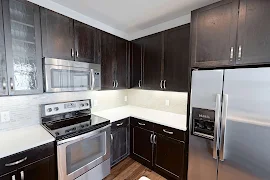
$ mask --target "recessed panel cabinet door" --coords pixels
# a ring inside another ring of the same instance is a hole
[[[142,81],[142,54],[143,46],[137,41],[135,41],[131,43],[131,75],[130,73],[131,79],[131,88],[139,88],[141,87],[143,82]]]
[[[237,32],[238,10],[238,0],[224,0],[213,4],[199,9],[192,12],[191,36],[192,40],[191,41],[191,61],[193,67],[210,67],[227,66],[234,65],[235,54],[236,36]]]
[[[95,39],[95,28],[77,21],[74,22],[75,36],[75,57],[76,61],[92,63],[95,63]]]
[[[54,58],[68,60],[74,60],[75,56],[74,41],[74,23],[73,19],[67,17],[57,13],[44,8],[41,8],[41,20],[42,36],[42,40],[43,56],[49,58]]]
[[[43,92],[42,69],[41,44],[40,16],[38,6],[26,1],[16,0],[4,0],[3,3],[3,7],[5,35],[6,51],[7,62],[9,89],[9,94],[13,95],[24,94],[30,94],[41,93]]]
[[[161,70],[163,59],[163,42],[162,33],[158,33],[145,38],[144,39],[144,45],[143,62],[144,66],[143,72],[144,76],[143,83],[143,88],[146,89],[150,89],[157,90],[161,89],[160,83],[162,78],[162,74]]]
[[[187,92],[188,90],[188,84],[189,62],[189,46],[190,28],[189,24],[187,25],[186,25],[175,28],[165,31],[164,44],[165,53],[164,54],[164,89],[170,91],[178,91]]]
[[[270,46],[270,25],[269,21],[270,13],[270,1],[266,0],[240,0],[240,6],[238,28],[238,43],[236,56],[236,64],[261,64],[270,63],[270,50],[269,52]]]
[[[119,38],[116,37],[116,80],[116,88],[119,89],[123,89],[127,88],[127,44],[126,40]]]
[[[3,95],[8,95],[8,91],[7,82],[8,78],[7,77],[7,69],[6,60],[5,49],[4,36],[3,23],[2,8],[2,2],[0,2],[0,96]]]

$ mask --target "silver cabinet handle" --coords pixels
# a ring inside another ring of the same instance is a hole
[[[138,86],[141,87],[141,80],[139,80]]]
[[[4,165],[7,167],[17,165],[27,160],[27,157],[24,158],[18,161],[6,164]]]
[[[16,180],[16,176],[14,175],[12,175],[12,180]]]
[[[157,139],[156,135],[154,135],[153,140],[154,144],[157,144]]]
[[[92,79],[91,90],[94,90],[95,86],[95,74],[93,69],[91,69],[91,75]]]
[[[74,57],[74,50],[75,49],[71,48],[71,57]]]
[[[6,90],[7,85],[6,80],[5,76],[4,78],[3,76],[2,82],[3,90]]]
[[[164,80],[163,83],[163,88],[166,89],[166,80]]]
[[[161,80],[160,83],[160,88],[163,89],[162,84],[163,86],[163,80]]]
[[[117,124],[117,126],[122,126],[123,125],[123,121],[122,123]]]
[[[238,59],[240,62],[242,55],[242,48],[240,44],[238,51]]]
[[[112,133],[111,135],[111,143],[113,140],[114,139]]]
[[[226,94],[223,95],[222,114],[221,131],[220,146],[221,144],[220,151],[220,160],[223,161],[225,160],[225,144],[226,128],[227,115],[228,103],[228,95]]]
[[[215,124],[214,131],[213,150],[213,158],[216,159],[217,159],[218,155],[217,153],[218,151],[218,141],[219,137],[220,121],[221,105],[221,94],[217,94],[216,97],[216,101],[215,118]]]
[[[230,61],[232,61],[234,52],[234,47],[231,47],[230,52]]]
[[[76,52],[76,57],[79,58],[79,53],[77,49]]]
[[[151,144],[153,144],[153,134],[151,134],[150,139]]]
[[[163,129],[163,133],[164,132],[168,134],[172,134],[170,135],[174,134],[174,133],[165,129]]]
[[[113,81],[113,88],[115,88],[115,81]]]
[[[11,90],[14,90],[14,85],[13,78],[10,78],[10,86]]]
[[[144,126],[146,125],[143,123],[138,122],[139,125]]]
[[[118,86],[118,81],[116,79],[116,89]]]
[[[24,171],[22,171],[20,172],[21,178],[21,180],[24,180]]]

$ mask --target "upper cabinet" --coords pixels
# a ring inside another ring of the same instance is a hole
[[[229,66],[257,65],[270,63],[270,40],[269,36],[270,26],[268,22],[270,3],[269,1],[257,0],[224,0],[213,4],[194,11],[192,13],[192,18],[191,35],[192,39],[191,44],[191,51],[192,49],[191,58],[192,66],[196,68],[207,68]]]
[[[74,23],[73,19],[67,17],[57,13],[44,8],[41,8],[41,21],[42,35],[42,39],[43,57],[49,58],[53,58],[69,60],[74,60],[75,56],[74,37]]]
[[[143,38],[133,41],[131,45],[131,69],[130,73],[131,77],[131,88],[139,88],[155,90],[173,91],[188,92],[189,55],[190,26],[189,24],[188,24],[159,33]]]
[[[33,4],[26,1],[20,0],[4,0],[3,3],[4,30],[5,34],[6,57],[8,77],[8,80],[3,81],[4,79],[5,70],[1,70],[2,81],[5,88],[8,84],[9,95],[29,94],[42,93],[43,91],[42,71],[41,46],[41,42],[40,19],[39,7]],[[2,52],[1,69],[6,67],[4,65],[5,63]],[[0,33],[2,33],[2,28],[0,28]],[[3,43],[0,42],[3,47]]]

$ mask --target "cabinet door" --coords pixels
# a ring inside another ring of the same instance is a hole
[[[182,26],[169,30],[165,31],[164,44],[164,85],[164,89],[170,91],[176,91],[187,92],[188,90],[188,84],[189,62],[189,46],[190,28],[189,24],[187,25]]]
[[[41,93],[43,92],[42,69],[41,44],[40,16],[39,11],[39,7],[33,4],[26,1],[16,0],[5,0],[3,2],[5,37],[6,49],[7,65],[9,80],[9,94],[13,95],[24,94],[30,94]]]
[[[44,8],[41,8],[41,21],[42,35],[42,39],[43,57],[50,58],[54,58],[68,60],[74,60],[75,56],[74,43],[74,25],[73,27],[74,22],[73,19],[67,17],[57,13]]]
[[[131,75],[130,73],[131,79],[131,88],[140,88],[143,82],[142,81],[142,52],[143,48],[142,44],[138,41],[133,41],[131,45]]]
[[[192,12],[191,29],[191,61],[193,67],[213,67],[234,65],[234,60],[236,40],[237,27],[238,13],[238,0],[224,0],[213,4],[199,9]]]
[[[160,135],[157,134],[154,139],[155,139],[154,160],[154,168],[159,171],[175,179],[181,179],[183,178],[184,158],[184,151],[185,147],[184,143],[164,136]]]
[[[161,89],[160,83],[162,79],[161,66],[162,66],[163,58],[163,35],[162,33],[158,33],[145,38],[143,41],[144,42],[143,65],[143,88],[148,89],[158,90]]]
[[[130,126],[128,125],[126,126],[119,126],[117,129],[113,130],[112,131],[112,152],[111,150],[112,155],[111,166],[113,166],[128,156],[130,151],[130,144],[129,146],[130,138]]]
[[[269,19],[270,13],[269,9],[270,7],[270,1],[264,0],[240,0],[240,7],[238,27],[238,42],[237,51],[236,64],[261,64],[270,63],[270,33],[269,35],[270,29]]]
[[[153,145],[151,141],[151,137],[153,134],[153,132],[137,127],[133,126],[131,126],[131,153],[133,158],[139,162],[149,167],[153,166],[152,165],[153,147]]]
[[[94,50],[94,63],[99,64],[101,64],[101,37],[102,31],[101,31],[97,29],[95,29],[95,37],[94,41],[95,39]]]
[[[102,58],[101,67],[102,75],[101,79],[102,87],[103,90],[109,89],[113,89],[115,84],[114,81],[116,77],[116,58],[115,60],[116,54],[116,47],[115,38],[114,36],[104,32],[102,32],[101,37],[101,54]]]
[[[56,175],[55,168],[56,168],[55,164],[55,160],[53,155],[52,157],[48,158],[45,159],[29,165],[23,168],[18,170],[19,175],[21,178],[21,180],[25,179],[26,180],[54,180],[56,179]]]
[[[2,9],[2,2],[0,2],[0,96],[3,95],[8,95],[7,84],[7,69],[5,50],[4,35],[3,24]]]
[[[76,61],[92,63],[95,63],[95,39],[95,28],[92,27],[88,25],[76,21],[74,22],[75,36],[75,57]]]
[[[123,89],[127,88],[127,41],[123,39],[119,38],[116,37],[116,80],[116,88],[119,89]]]

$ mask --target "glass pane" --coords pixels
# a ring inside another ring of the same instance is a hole
[[[73,87],[77,88],[82,87],[90,87],[90,72],[83,72],[77,71],[73,71],[71,72],[72,76],[71,80],[72,80]]]
[[[51,80],[52,84],[52,88],[70,88],[70,71],[68,70],[56,69],[52,69],[51,71],[52,77],[51,75],[52,79]]]
[[[81,168],[100,157],[104,156],[106,153],[106,144],[105,146],[106,140],[106,132],[103,132],[103,133],[93,137],[88,138],[70,145],[66,148],[67,169],[67,173],[69,174]]]
[[[14,76],[15,90],[33,90],[37,89],[38,85],[37,78],[37,66],[36,49],[35,38],[34,15],[34,11],[33,7],[25,5],[25,4],[18,1],[10,0],[10,7],[11,29],[12,42],[13,60]]]

